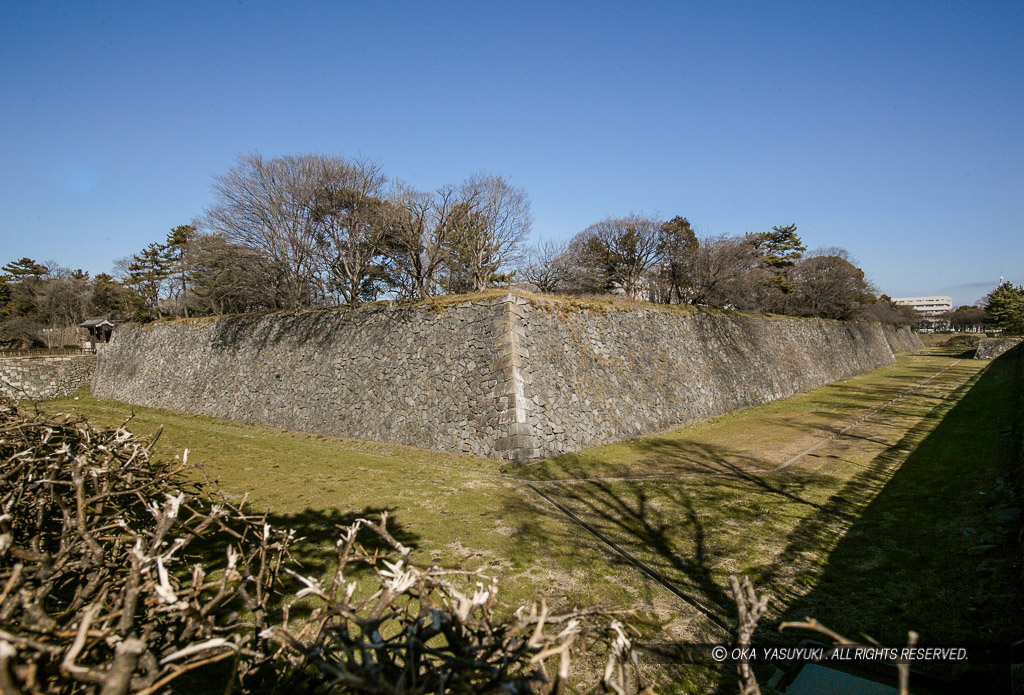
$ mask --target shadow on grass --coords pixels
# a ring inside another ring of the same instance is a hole
[[[338,565],[337,544],[342,528],[350,526],[360,518],[378,523],[383,512],[388,512],[387,529],[394,539],[413,550],[418,547],[419,536],[403,526],[393,507],[367,507],[358,512],[344,512],[334,509],[308,509],[294,514],[267,514],[267,522],[275,531],[294,530],[296,539],[290,548],[291,560],[285,564],[289,569],[303,575],[323,580],[332,576]],[[235,538],[227,533],[212,529],[189,545],[186,568],[197,562],[209,567],[223,567],[226,548],[235,545]],[[304,585],[291,575],[281,574],[277,592],[270,603],[270,609],[276,612],[292,602],[295,594]],[[378,534],[368,528],[361,528],[357,535],[357,544],[371,554],[376,553],[394,558],[398,555]],[[346,577],[349,581],[372,575],[374,570],[365,563],[355,562],[346,569]],[[291,613],[293,618],[302,619],[308,616],[315,601],[304,599],[292,604]],[[243,610],[239,601],[233,608]]]
[[[307,509],[301,512],[292,514],[270,514],[267,521],[275,528],[293,529],[298,540],[292,547],[293,554],[305,573],[316,576],[322,575],[329,570],[333,571],[336,564],[336,545],[342,528],[353,525],[358,519],[364,519],[377,523],[384,512],[388,513],[387,530],[397,541],[414,550],[418,544],[419,536],[405,528],[401,523],[394,507],[378,507],[368,506],[358,512],[345,512],[335,509]],[[378,552],[397,555],[379,535],[369,529],[360,528],[356,542],[369,552]]]
[[[806,483],[793,479],[769,480],[764,473],[776,467],[777,463],[728,447],[672,437],[649,437],[629,443],[630,450],[636,454],[623,463],[601,461],[596,464],[585,456],[566,454],[550,460],[550,464],[531,472],[528,478],[531,482],[583,484],[586,479],[642,479],[653,480],[675,476],[716,477],[723,486],[744,490],[757,489],[766,494],[778,495],[800,504],[813,505],[798,494]]]
[[[757,524],[762,512],[776,501],[804,509],[816,507],[802,495],[805,488],[818,480],[812,475],[771,479],[746,470],[757,462],[726,449],[688,442],[655,439],[642,442],[647,458],[658,457],[663,465],[684,465],[704,475],[698,478],[674,480],[559,481],[538,486],[695,600],[700,608],[690,607],[653,582],[637,580],[632,587],[636,597],[633,608],[643,611],[664,607],[666,599],[673,604],[671,610],[689,620],[703,613],[694,624],[697,641],[726,642],[731,636],[714,624],[732,626],[736,609],[727,583],[722,580],[721,563],[729,557],[730,545],[719,536],[716,521],[708,519],[709,496],[719,496],[738,515],[743,514],[742,523]],[[592,537],[540,497],[524,494],[511,500],[510,516],[521,520],[517,529],[517,541],[535,547],[558,548],[575,561],[576,549],[587,542],[598,547],[599,563],[627,572],[633,567],[626,559]],[[694,665],[680,662],[678,650],[656,631],[646,634],[642,647],[669,680],[703,692],[713,683],[724,693],[737,693],[736,677],[731,668],[712,664]],[[554,518],[558,524],[540,526],[534,521],[539,515]],[[743,509],[733,509],[735,499],[743,499]]]
[[[853,639],[867,634],[887,645],[905,644],[908,629],[919,632],[923,644],[960,646],[979,645],[1009,645],[1023,637],[1024,611],[1019,581],[1020,557],[1014,541],[1020,531],[1020,498],[1013,490],[1013,480],[1020,482],[1020,424],[1024,396],[1023,351],[1018,349],[998,359],[950,399],[957,404],[948,410],[937,404],[931,415],[942,420],[931,432],[923,432],[935,422],[926,418],[795,530],[785,550],[762,573],[757,582],[789,606],[783,619],[798,620],[809,615]],[[964,667],[951,664],[933,664],[924,670],[978,690],[1008,691],[1008,667]],[[797,583],[779,581],[802,555],[834,545],[820,572],[797,576]]]
[[[565,475],[586,476],[587,457],[561,457],[542,469],[552,479],[543,489],[706,606],[723,622],[733,622],[733,601],[722,579],[721,562],[743,551],[718,523],[750,528],[749,545],[755,545],[759,520],[749,507],[776,500],[803,517],[783,538],[780,552],[753,563],[755,584],[772,592],[776,607],[781,601],[784,620],[812,616],[855,639],[866,633],[890,645],[904,644],[908,629],[916,629],[929,644],[1008,644],[1021,638],[1019,625],[1024,623],[1020,589],[1013,581],[1021,569],[1012,541],[1020,527],[994,522],[1022,505],[1011,491],[1018,472],[1020,443],[1006,428],[1021,421],[1022,390],[1020,348],[945,395],[914,393],[913,403],[897,403],[878,418],[912,418],[915,425],[895,441],[869,436],[863,438],[887,448],[820,504],[812,504],[808,489],[820,482],[806,471],[790,470],[776,476],[753,473],[767,462],[723,448],[668,438],[652,438],[629,445],[648,454],[628,466],[600,463],[601,475],[623,475],[620,481],[565,481]],[[515,501],[521,542],[550,547],[577,549],[585,532],[541,499],[525,496]],[[670,481],[627,479],[637,462],[671,472],[690,470],[704,475]],[[855,393],[860,406],[892,396],[937,371],[929,367],[897,387]],[[990,670],[972,671],[969,676],[986,686],[1005,686],[1004,676]],[[807,635],[777,635],[774,625],[764,625],[765,640],[795,642]],[[622,558],[601,545],[606,561],[613,566],[626,565]],[[559,520],[542,528],[529,522],[539,514]],[[716,493],[729,508],[714,522]],[[941,664],[937,673],[946,679],[963,675]],[[737,492],[744,502],[736,508]]]
[[[727,586],[716,578],[714,568],[723,558],[724,546],[716,542],[714,523],[709,524],[705,511],[716,497],[727,500],[743,499],[745,521],[754,522],[763,508],[774,500],[809,508],[817,506],[802,495],[804,488],[818,479],[811,475],[771,479],[748,470],[759,462],[737,452],[701,443],[655,438],[634,444],[647,453],[643,460],[658,458],[661,470],[685,467],[700,477],[677,480],[567,480],[559,476],[540,484],[543,490],[695,599],[706,609],[705,613],[724,625],[732,622],[733,604]],[[522,495],[509,499],[511,517],[521,519],[517,532],[517,541],[535,546],[578,548],[581,529],[539,496]],[[601,544],[603,558],[615,567],[629,567],[630,562]],[[559,520],[555,539],[549,527],[542,528],[532,522],[539,514]]]
[[[799,494],[808,484],[810,476],[778,477],[773,481],[758,472],[773,469],[775,465],[765,460],[730,450],[726,447],[668,439],[654,438],[637,442],[637,449],[647,454],[640,462],[662,466],[676,467],[683,465],[690,467],[694,472],[717,477],[716,484],[725,488],[747,493],[754,492],[762,495],[775,496],[798,504],[812,507],[817,506]]]

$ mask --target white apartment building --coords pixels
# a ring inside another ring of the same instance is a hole
[[[929,296],[927,297],[916,297],[894,298],[891,300],[897,305],[911,307],[921,314],[926,317],[936,316],[944,312],[953,310],[952,298],[948,296]]]

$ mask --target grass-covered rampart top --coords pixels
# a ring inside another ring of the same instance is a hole
[[[142,325],[158,325],[162,323],[174,323],[190,325],[201,325],[228,317],[293,316],[324,312],[368,312],[402,310],[423,310],[431,312],[443,312],[454,307],[477,303],[495,303],[510,295],[526,301],[534,308],[557,313],[571,313],[588,312],[605,315],[610,312],[643,310],[665,312],[687,316],[696,314],[788,320],[819,321],[824,319],[776,314],[765,314],[751,311],[692,305],[658,303],[609,294],[579,296],[535,293],[522,290],[494,288],[472,293],[440,295],[423,299],[405,300],[383,300],[362,304],[355,307],[345,306],[305,309],[296,311],[282,310],[213,316],[165,318],[149,322]]]

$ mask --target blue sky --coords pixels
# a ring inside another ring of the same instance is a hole
[[[268,156],[313,152],[375,158],[388,174],[427,190],[481,171],[504,175],[532,198],[535,239],[564,240],[598,219],[635,212],[688,217],[701,234],[735,235],[795,222],[808,247],[846,247],[881,290],[893,296],[951,294],[956,304],[973,303],[999,279],[1024,284],[1024,2],[590,3],[58,3],[0,1],[0,262],[27,256],[98,273],[197,216],[211,203],[210,180],[230,167],[238,153],[256,151]]]

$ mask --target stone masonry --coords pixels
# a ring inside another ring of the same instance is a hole
[[[998,357],[1022,343],[1024,339],[1018,338],[996,338],[981,340],[975,352],[975,359],[993,359]]]
[[[560,454],[596,444],[644,435],[774,400],[894,363],[892,344],[913,349],[922,345],[910,330],[884,329],[877,324],[798,319],[728,316],[706,313],[689,314],[657,307],[610,310],[603,313],[567,311],[554,302],[537,306],[519,299],[525,360],[520,372],[527,400],[525,438],[516,444],[521,448],[528,442],[529,449],[522,458]]]
[[[21,357],[0,357],[0,392],[15,400],[36,400],[63,397],[87,387],[91,384],[96,365],[96,357],[92,355],[71,355],[65,356]]]
[[[730,316],[652,307],[621,308],[579,307],[570,302],[512,293],[460,303],[401,306],[382,304],[360,308],[160,322],[143,326],[121,325],[100,358],[93,389],[97,397],[291,429],[516,460],[526,460],[652,432],[779,398],[893,363],[893,351],[921,347],[916,334],[865,324],[799,319]]]

